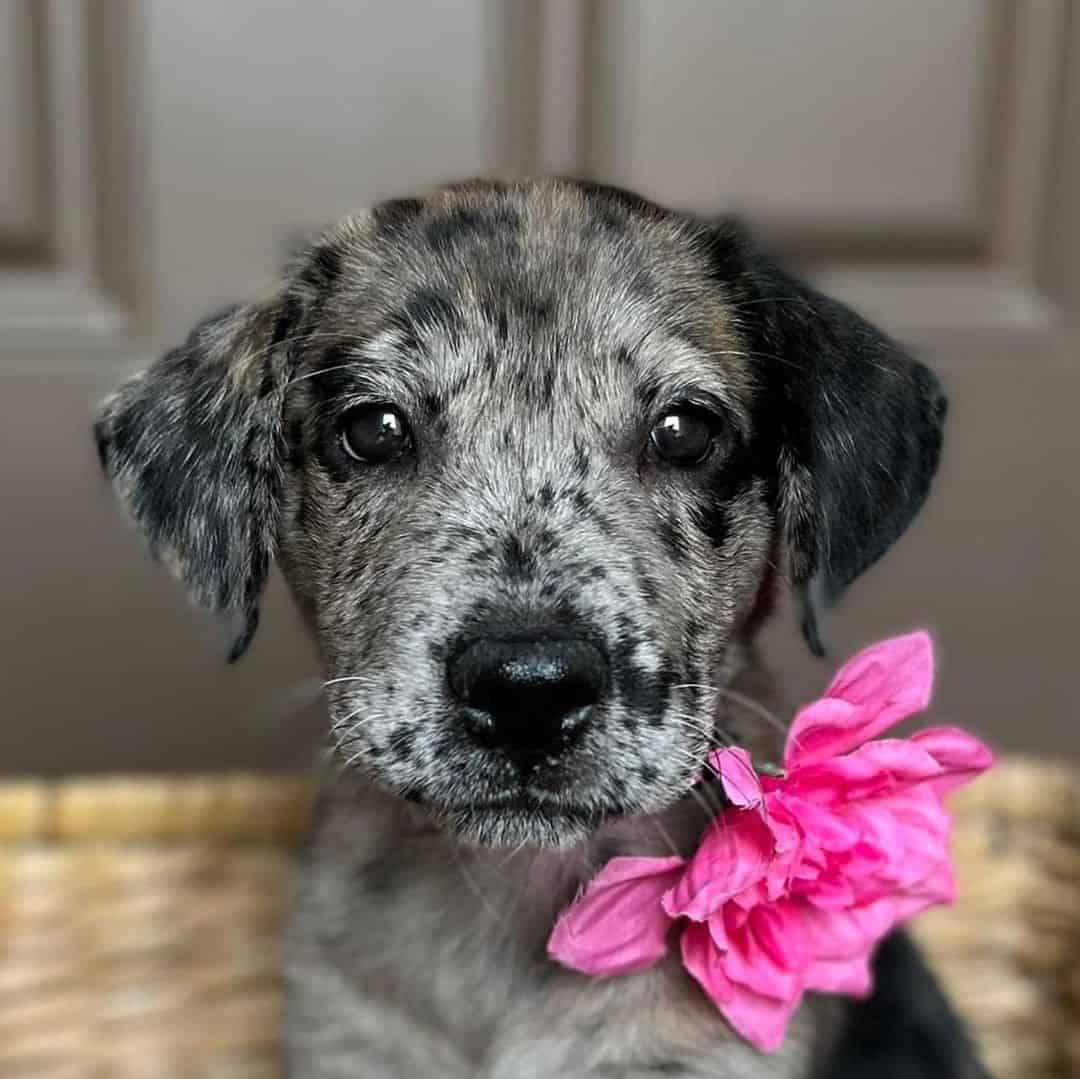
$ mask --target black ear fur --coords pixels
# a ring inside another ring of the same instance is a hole
[[[286,335],[291,321],[287,302],[232,308],[200,323],[184,343],[131,380],[104,403],[94,428],[100,459],[126,508],[147,538],[152,553],[186,584],[195,602],[238,623],[229,657],[233,661],[243,653],[256,630],[259,602],[275,547],[285,456],[282,412],[287,360],[276,346]]]
[[[906,529],[924,501],[940,457],[946,401],[936,375],[850,309],[794,278],[754,248],[738,225],[726,221],[715,228],[709,247],[717,277],[729,293],[736,319],[752,348],[760,386],[759,428],[775,471],[777,512],[786,542],[793,583],[803,604],[803,630],[813,651],[823,653],[815,613],[876,561]]]
[[[990,1079],[970,1038],[914,944],[904,931],[895,931],[880,944],[873,961],[875,989],[868,999],[848,1003],[846,1022],[839,1041],[814,1077],[825,1079]]]

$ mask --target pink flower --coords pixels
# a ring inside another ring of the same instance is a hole
[[[572,905],[558,919],[548,941],[549,954],[583,973],[602,975],[626,973],[654,966],[666,953],[670,921],[661,905],[661,897],[672,885],[685,864],[682,858],[618,857],[608,862],[590,883],[587,898]]]
[[[693,858],[618,858],[609,863],[558,920],[548,943],[549,954],[564,965],[597,976],[650,968],[666,954],[669,934],[678,929],[683,965],[739,1034],[764,1051],[780,1046],[788,1021],[807,989],[862,996],[872,989],[870,962],[876,946],[891,929],[929,906],[952,901],[954,889],[949,853],[950,819],[941,801],[945,793],[989,768],[993,759],[987,747],[956,728],[930,728],[905,739],[870,739],[927,706],[932,682],[932,646],[922,632],[873,645],[843,666],[823,696],[796,715],[785,745],[782,778],[757,775],[745,750],[728,748],[709,757],[731,805],[709,825]]]

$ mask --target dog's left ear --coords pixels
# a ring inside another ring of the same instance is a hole
[[[803,604],[803,632],[813,652],[823,654],[817,613],[878,559],[906,529],[925,500],[940,457],[947,400],[934,373],[846,306],[823,295],[791,275],[756,250],[738,227],[726,222],[712,235],[711,250],[721,282],[728,280],[734,319],[749,339],[759,386],[758,426],[776,485],[776,510],[786,545],[792,582]]]
[[[147,539],[152,554],[186,585],[195,602],[229,619],[233,635],[229,660],[239,658],[252,638],[257,624],[258,604],[275,548],[284,465],[283,404],[288,356],[281,343],[288,335],[295,312],[286,298],[231,309],[201,322],[184,343],[128,382],[105,402],[93,428],[101,461],[125,507]]]

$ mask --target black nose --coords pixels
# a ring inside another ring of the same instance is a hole
[[[513,754],[537,754],[564,746],[585,727],[608,682],[607,659],[597,647],[581,638],[555,639],[532,637],[509,640],[486,637],[472,640],[448,662],[449,685],[463,706],[463,720],[470,733],[485,745],[502,748]]]

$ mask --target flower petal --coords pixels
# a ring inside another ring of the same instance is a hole
[[[797,893],[810,904],[822,910],[841,911],[850,908],[856,900],[855,892],[851,881],[835,866],[820,874],[811,883],[801,885]]]
[[[924,710],[929,700],[933,675],[933,657],[931,639],[923,630],[876,644],[861,652],[843,666],[826,691],[823,698],[800,711],[793,722],[786,744],[784,762],[789,771],[846,753],[907,717]],[[846,703],[847,709],[837,706],[821,707],[824,700]]]
[[[670,920],[664,913],[660,900],[681,873],[685,863],[678,857],[658,858],[619,857],[611,859],[589,884],[580,898],[568,906],[558,918],[548,940],[548,954],[563,965],[587,974],[600,975],[620,974],[651,967],[666,954]]]
[[[802,992],[784,1000],[762,996],[742,986],[734,986],[731,998],[719,1006],[721,1012],[735,1031],[761,1052],[773,1052],[781,1046],[791,1017],[801,1002]]]
[[[868,996],[873,987],[869,956],[861,955],[854,958],[829,960],[829,959],[816,960],[808,965],[804,974],[805,988],[824,992],[837,993],[860,998]]]
[[[744,809],[760,805],[764,799],[761,783],[754,769],[750,755],[744,748],[732,747],[712,754],[709,759],[710,765],[719,773],[724,791],[728,799],[735,807]]]
[[[895,911],[890,900],[883,900],[864,906],[837,911],[823,910],[807,904],[801,910],[804,938],[811,954],[815,960],[849,960],[861,957],[868,959],[879,942],[896,923]]]
[[[769,998],[755,993],[745,986],[734,984],[724,971],[726,955],[716,947],[708,926],[701,923],[688,923],[682,932],[681,947],[683,965],[721,1012],[736,1032],[760,1050],[767,1052],[777,1049],[782,1042],[790,1018],[801,999],[801,989],[791,997],[784,999]]]
[[[670,917],[686,917],[696,921],[703,921],[716,912],[729,900],[765,877],[773,852],[774,840],[766,822],[759,814],[735,810],[727,812],[715,820],[708,830],[684,873],[663,897],[663,908]]]
[[[892,900],[894,908],[894,924],[905,922],[929,908],[940,905],[948,905],[955,901],[956,893],[956,885],[951,863],[945,862],[936,868],[930,875],[906,892],[898,895]]]
[[[910,741],[934,758],[942,770],[941,777],[933,781],[933,788],[940,796],[967,782],[994,765],[994,755],[987,746],[974,737],[955,727],[930,727],[914,734]]]
[[[683,966],[701,986],[713,1002],[719,1006],[731,999],[734,991],[733,986],[723,970],[723,952],[717,945],[708,923],[686,923],[681,935],[680,945]]]
[[[729,947],[723,956],[723,970],[734,986],[748,988],[757,994],[779,1000],[786,1000],[799,993],[802,987],[801,970],[790,970],[780,967],[759,944],[753,929],[749,923],[744,930],[736,934],[728,933]]]
[[[749,920],[754,939],[761,950],[779,969],[791,972],[801,971],[808,961],[809,953],[799,905],[789,900],[760,905],[752,911]]]
[[[831,809],[786,792],[779,792],[772,796],[768,804],[771,812],[776,813],[781,803],[786,811],[787,819],[793,821],[806,838],[814,847],[831,852],[849,850],[857,844],[861,836],[861,831],[851,820]]]

